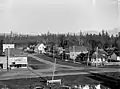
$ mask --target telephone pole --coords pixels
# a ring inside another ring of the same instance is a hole
[[[8,64],[9,60],[9,54],[10,54],[9,50],[10,52],[9,47],[8,45],[7,56],[7,70],[9,70],[9,62]]]

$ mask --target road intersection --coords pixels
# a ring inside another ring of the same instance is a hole
[[[28,56],[33,58],[38,61],[42,62],[49,66],[52,66],[46,69],[40,69],[34,70],[30,67],[29,67],[26,69],[14,69],[7,72],[1,75],[0,76],[0,80],[14,79],[21,78],[29,78],[38,77],[42,76],[40,77],[52,76],[53,66],[54,68],[54,63],[51,62],[38,57],[34,55],[28,54],[27,54]],[[95,73],[110,72],[120,72],[120,69],[112,68],[113,69],[109,68],[105,68],[89,67],[83,67],[85,66],[81,67],[77,67],[71,66],[66,65],[56,64],[56,71],[58,71],[58,73],[55,73],[55,76],[60,76],[69,75],[73,75],[86,74]],[[65,70],[69,72],[64,72]],[[64,70],[63,72],[61,71]],[[62,72],[59,72],[60,71]]]

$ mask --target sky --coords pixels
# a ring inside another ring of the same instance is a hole
[[[120,10],[120,3],[119,6],[119,10],[118,9],[117,1],[115,0],[0,0],[0,33],[4,33],[9,32],[11,31],[20,33],[37,34],[45,33],[49,31],[53,33],[60,33],[75,32],[79,32],[80,30],[85,31],[94,31],[92,30],[98,31],[104,29],[106,30],[111,29],[118,27],[118,20],[120,23],[120,18],[118,18],[120,14],[120,12],[118,12]]]

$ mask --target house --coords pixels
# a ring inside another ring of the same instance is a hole
[[[57,47],[57,50],[58,54],[62,54],[64,50],[63,47]]]
[[[88,51],[86,47],[82,46],[74,46],[69,48],[70,55],[70,59],[71,59],[75,60],[76,58],[79,54],[84,53],[84,54],[88,53]]]
[[[97,63],[98,64],[102,64],[102,63],[107,61],[107,55],[109,54],[102,49],[97,49],[92,55],[91,60],[91,64],[94,65]]]
[[[117,60],[120,61],[120,56],[117,56]]]
[[[108,59],[111,60],[117,60],[117,56],[114,52],[108,56]]]
[[[35,52],[40,53],[45,53],[45,49],[46,47],[42,42],[41,44],[37,44],[34,50]]]

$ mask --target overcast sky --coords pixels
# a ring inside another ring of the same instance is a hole
[[[117,5],[116,0],[0,0],[0,33],[14,31],[12,32],[27,33],[31,33],[35,34],[44,33],[48,31],[57,33],[60,32],[79,32],[80,30],[84,31],[89,30],[97,30],[106,29],[104,30],[112,29],[118,27],[118,9]]]

